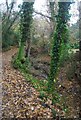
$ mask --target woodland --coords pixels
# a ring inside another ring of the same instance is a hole
[[[4,120],[34,120],[73,120],[75,119],[80,120],[81,116],[81,2],[77,3],[78,7],[77,8],[79,18],[76,21],[76,23],[70,23],[70,19],[72,15],[70,12],[72,5],[76,4],[76,1],[68,0],[62,1],[64,0],[57,0],[53,1],[49,0],[46,0],[46,5],[43,9],[47,8],[45,12],[35,10],[34,5],[36,1],[23,1],[22,4],[18,4],[18,6],[14,0],[8,1],[10,0],[5,0],[5,3],[0,4],[1,9],[0,16],[2,20],[2,70],[3,74],[2,87],[2,115],[1,119]]]

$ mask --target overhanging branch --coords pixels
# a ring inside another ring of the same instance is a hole
[[[38,12],[34,10],[34,13],[38,14],[46,18],[50,18],[48,19],[53,20],[53,18],[47,15],[42,14],[44,13]]]

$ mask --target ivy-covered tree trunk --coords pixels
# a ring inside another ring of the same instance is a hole
[[[31,37],[31,28],[32,20],[33,6],[34,2],[23,2],[21,15],[20,26],[20,37],[21,35],[20,42],[20,46],[19,50],[18,59],[23,59],[23,57],[24,57],[28,58],[30,53],[30,49]],[[26,50],[25,52],[24,47],[26,44]]]
[[[24,8],[25,6],[24,15],[25,29],[26,45],[26,47],[25,56],[27,58],[29,58],[30,54],[31,40],[31,33],[32,21],[33,7],[34,2],[27,2],[23,4],[25,4]]]
[[[51,56],[50,71],[49,77],[48,80],[49,80],[48,83],[48,89],[50,90],[54,87],[53,84],[54,86],[54,81],[56,78],[59,67],[59,63],[60,59],[62,46],[68,39],[67,30],[68,30],[67,27],[67,23],[69,19],[70,15],[69,17],[69,10],[71,2],[59,2],[58,4],[59,8],[57,18],[57,22],[56,31],[54,32],[53,41],[52,49]]]

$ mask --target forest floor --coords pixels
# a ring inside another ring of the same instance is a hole
[[[44,118],[50,118],[52,117],[52,113],[51,109],[46,107],[42,105],[42,101],[39,97],[39,92],[35,89],[33,87],[30,83],[26,81],[22,74],[17,70],[13,68],[11,64],[12,56],[17,52],[17,48],[12,48],[12,49],[6,52],[3,52],[3,120],[13,118],[32,118],[39,118],[37,117]],[[66,67],[61,68],[61,70],[58,77],[59,89],[58,87],[60,94],[64,97],[68,110],[68,111],[64,116],[68,118],[74,118],[74,117],[78,118],[79,106],[79,87],[77,83],[78,82],[73,79],[74,80],[68,80],[66,77],[66,69],[68,69],[68,65],[66,65]],[[46,74],[41,74],[40,71],[39,69],[38,72],[35,68],[40,69],[40,66],[44,66],[43,70],[45,73],[48,72],[44,70],[48,69],[49,71],[49,63],[50,59],[49,57],[44,55],[44,56],[40,57],[42,56],[37,57],[37,61],[36,63],[36,58],[32,58],[32,62],[34,62],[34,68],[32,65],[32,69],[30,72],[36,77],[43,80],[43,79],[47,78]],[[51,105],[51,101],[48,101],[51,107],[56,107]],[[40,63],[39,68],[38,67],[38,63]],[[48,63],[48,67],[46,66]],[[38,75],[40,73],[40,76]],[[54,109],[59,109],[57,108],[56,108]],[[47,61],[46,63],[44,62]],[[36,76],[35,74],[36,73]],[[44,76],[41,76],[42,75]]]
[[[52,114],[51,113],[51,112],[49,108],[48,109],[42,106],[41,103],[41,99],[38,98],[39,94],[29,83],[27,83],[25,79],[18,70],[13,69],[11,66],[11,61],[12,57],[17,51],[18,50],[14,48],[8,51],[3,53],[3,116],[4,120],[7,118],[7,119],[14,118],[28,118],[43,117],[43,118],[47,116],[49,118],[50,118]]]

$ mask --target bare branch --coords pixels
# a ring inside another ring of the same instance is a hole
[[[19,16],[21,12],[21,9],[14,18],[13,20],[10,24],[6,30],[4,34],[6,34],[6,32],[10,30],[10,29],[14,24],[14,23],[17,19]],[[3,30],[4,32],[5,27]]]
[[[47,18],[50,18],[48,19],[53,20],[53,18],[49,16],[45,15],[44,14],[40,12],[34,11],[35,13]]]
[[[6,0],[6,1],[7,13],[8,13],[9,8],[8,4],[8,0]]]
[[[9,10],[8,20],[9,19],[13,8],[15,3],[14,0],[11,2],[10,12]]]
[[[8,26],[8,30],[11,28],[18,17],[21,12],[21,9],[14,18],[9,27]]]

